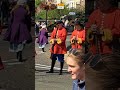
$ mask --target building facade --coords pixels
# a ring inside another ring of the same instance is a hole
[[[50,3],[48,2],[56,4],[65,3],[63,4],[68,5],[66,6],[70,9],[73,9],[82,8],[80,9],[85,8],[85,0],[46,0],[46,2]]]

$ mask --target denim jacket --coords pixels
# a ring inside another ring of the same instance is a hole
[[[71,90],[85,90],[85,81],[75,80],[73,80],[73,89]]]

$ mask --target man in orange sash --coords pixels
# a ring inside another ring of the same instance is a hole
[[[51,56],[52,61],[51,66],[51,68],[49,72],[46,73],[52,73],[55,71],[53,70],[56,60],[57,59],[60,63],[60,71],[59,75],[62,75],[62,71],[64,63],[64,54],[68,53],[67,52],[65,41],[66,41],[67,33],[67,32],[63,25],[64,25],[62,21],[59,21],[55,24],[57,24],[57,28],[55,28],[51,34],[50,42],[52,45],[50,51],[52,53]]]
[[[112,49],[114,44],[116,43],[113,41],[117,40],[113,38],[118,37],[120,38],[120,10],[112,5],[112,2],[114,2],[114,0],[96,0],[96,4],[98,7],[97,9],[93,11],[93,12],[89,17],[89,19],[87,23],[86,24],[87,36],[87,40],[90,44],[89,52],[90,51],[92,51],[95,55],[98,51],[101,54],[108,54],[112,53]],[[96,38],[97,36],[97,41],[95,40],[95,36]],[[117,41],[117,44],[119,44],[118,42],[120,41]],[[95,34],[95,32],[96,33],[96,37]]]

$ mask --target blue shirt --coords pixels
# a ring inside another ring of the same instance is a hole
[[[71,90],[85,90],[85,81],[75,80],[73,80],[73,89]]]

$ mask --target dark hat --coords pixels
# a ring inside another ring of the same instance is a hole
[[[74,25],[80,25],[81,24],[79,20],[78,20],[74,22]]]
[[[74,25],[80,25],[83,29],[84,27],[84,25],[78,20],[76,21],[75,21]]]
[[[63,21],[57,21],[56,24],[64,24]]]

